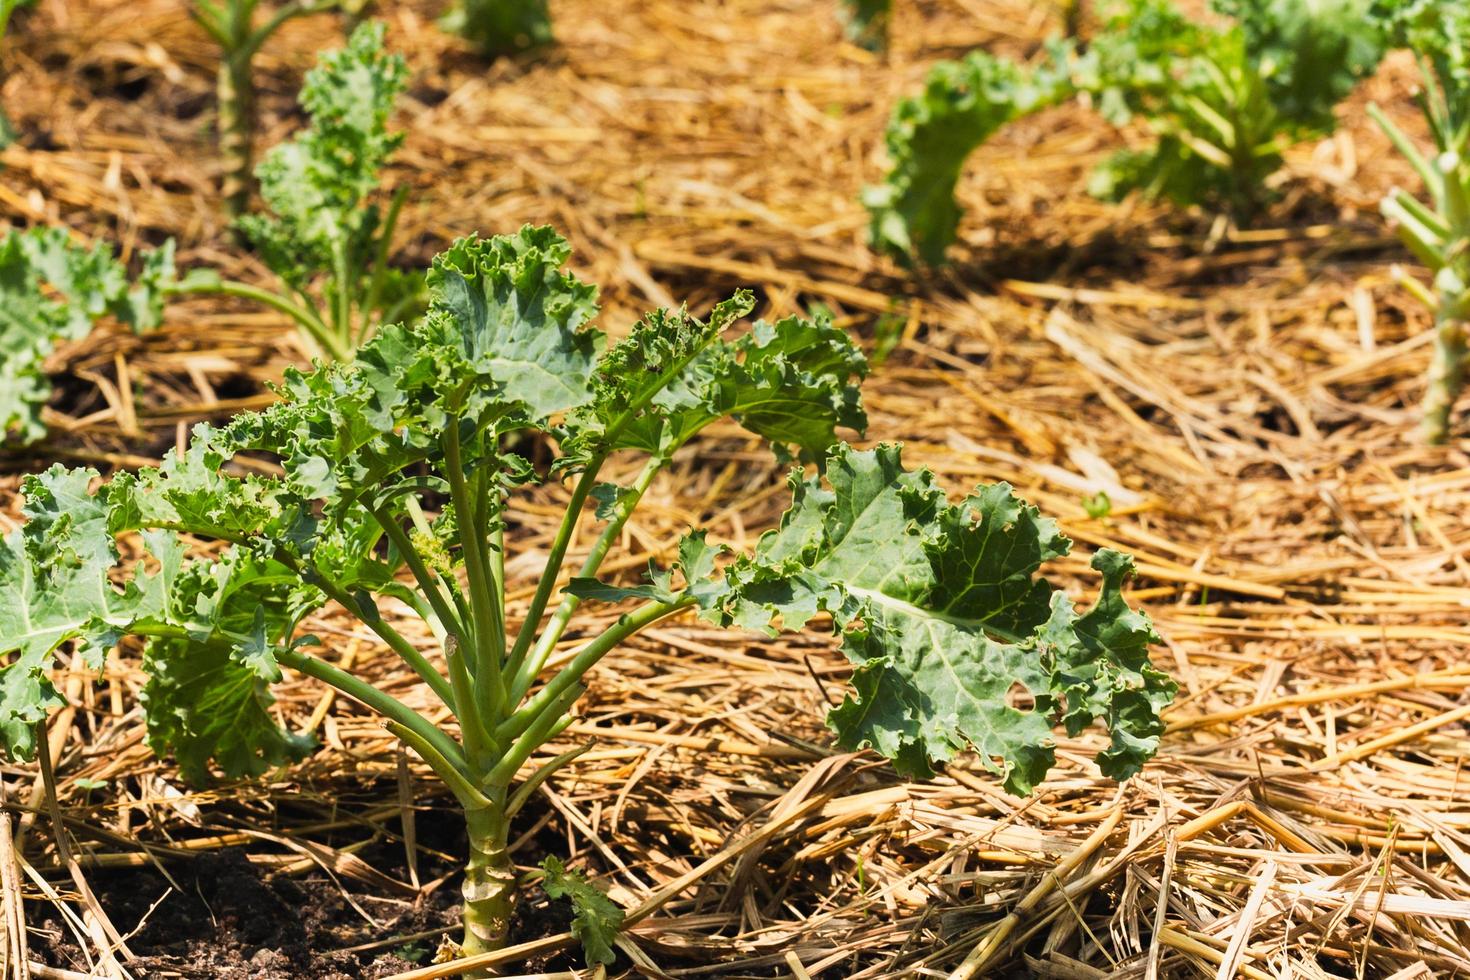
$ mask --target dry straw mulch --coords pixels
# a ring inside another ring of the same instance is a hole
[[[1390,264],[1405,260],[1373,211],[1378,194],[1409,177],[1361,112],[1370,94],[1412,123],[1410,67],[1395,59],[1342,109],[1342,133],[1292,153],[1277,209],[1246,231],[1144,204],[1100,205],[1082,192],[1088,167],[1121,139],[1082,108],[1059,109],[1009,128],[976,154],[963,185],[966,238],[953,271],[913,278],[865,251],[857,188],[876,177],[886,108],[936,59],[982,45],[1024,58],[1055,25],[1045,7],[1014,0],[898,1],[893,51],[877,57],[840,43],[834,3],[799,0],[564,1],[553,4],[560,44],[543,58],[486,66],[434,29],[431,4],[387,4],[390,43],[408,55],[416,77],[400,121],[410,134],[390,178],[412,186],[399,259],[419,264],[455,235],[549,222],[573,238],[577,272],[604,285],[605,323],[616,332],[647,306],[685,301],[700,309],[738,286],[756,286],[767,317],[824,302],[863,337],[892,312],[906,343],[867,385],[872,440],[901,440],[953,488],[1004,478],[1061,521],[1080,552],[1064,569],[1081,595],[1091,585],[1084,552],[1111,544],[1139,557],[1135,593],[1167,639],[1159,659],[1182,684],[1163,750],[1138,778],[1116,787],[1089,762],[1102,737],[1059,738],[1059,768],[1031,800],[1009,799],[973,759],[926,784],[903,783],[869,757],[832,753],[818,719],[847,669],[823,639],[734,636],[680,620],[650,631],[600,668],[570,739],[596,738],[596,747],[548,785],[524,822],[527,863],[547,848],[576,855],[638,919],[622,949],[643,976],[861,977],[1454,976],[1470,970],[1470,798],[1467,756],[1470,463],[1465,443],[1434,450],[1416,444],[1413,411],[1427,354],[1426,316],[1392,284]],[[304,681],[281,687],[283,720],[319,733],[323,749],[301,767],[249,786],[187,787],[143,745],[136,662],[124,655],[95,688],[78,672],[60,681],[75,702],[51,726],[58,790],[76,840],[65,855],[54,848],[34,769],[7,767],[8,803],[33,880],[4,880],[8,896],[84,909],[87,876],[234,849],[276,875],[325,875],[377,925],[318,953],[383,949],[408,941],[383,923],[439,882],[417,876],[432,847],[391,874],[355,855],[415,833],[443,802],[368,714]],[[177,235],[184,264],[208,260],[248,279],[264,273],[228,245],[216,208],[210,125],[212,50],[175,0],[41,0],[6,44],[3,101],[24,138],[1,156],[0,208],[11,222],[53,221],[127,246]],[[129,466],[182,438],[185,423],[262,403],[262,384],[298,353],[275,318],[222,302],[177,306],[165,330],[143,339],[107,332],[61,355],[54,444],[11,463],[14,472],[59,459]],[[691,523],[739,544],[776,520],[781,490],[777,466],[735,432],[720,433],[660,482],[627,535],[627,571],[663,555]],[[299,123],[290,98],[314,54],[337,35],[325,17],[292,26],[261,58],[265,146]],[[310,625],[339,657],[413,701],[412,677],[367,635],[330,611]],[[558,487],[522,511],[513,545],[533,555],[547,543]],[[532,970],[569,939],[563,932],[505,952],[506,970]],[[352,951],[333,968],[295,963],[279,975],[356,975]],[[1089,519],[1080,499],[1102,488],[1114,512]]]

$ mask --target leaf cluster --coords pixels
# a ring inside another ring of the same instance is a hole
[[[74,243],[63,228],[36,228],[24,231],[9,231],[0,240],[0,442],[28,444],[46,435],[40,414],[52,391],[44,364],[60,342],[83,339],[104,316],[113,318],[141,332],[155,327],[161,320],[164,293],[174,279],[173,241],[141,256],[139,276],[131,280],[125,267],[104,243],[85,248]]]
[[[1211,204],[1245,215],[1265,201],[1267,180],[1281,166],[1283,149],[1292,141],[1328,132],[1334,124],[1333,106],[1380,60],[1383,37],[1363,0],[1216,0],[1216,11],[1231,19],[1221,25],[1186,16],[1171,0],[1111,0],[1100,8],[1104,28],[1080,52],[1056,42],[1039,68],[1029,69],[978,51],[959,63],[941,62],[932,71],[921,94],[901,101],[893,110],[885,140],[891,164],[884,183],[864,190],[873,246],[903,259],[939,265],[954,238],[960,212],[952,193],[967,156],[1002,125],[1083,92],[1107,120],[1121,127],[1140,120],[1155,136],[1151,147],[1115,154],[1093,174],[1088,188],[1097,196],[1115,199],[1135,190],[1186,205]]]
[[[921,92],[896,104],[884,135],[891,166],[883,183],[865,188],[861,199],[870,212],[870,241],[877,248],[904,260],[916,258],[930,265],[940,264],[955,234],[962,211],[954,197],[954,188],[968,155],[1002,126],[1068,98],[1072,93],[1069,71],[1063,68],[1070,54],[1061,45],[1052,47],[1051,62],[1033,70],[979,50],[958,62],[939,62],[931,71]]]

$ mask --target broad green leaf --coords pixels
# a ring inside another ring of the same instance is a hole
[[[47,676],[58,647],[70,640],[83,640],[91,667],[99,668],[107,647],[134,623],[160,618],[179,564],[179,554],[158,540],[150,542],[160,566],[153,572],[140,572],[123,588],[113,584],[111,574],[120,557],[109,529],[106,502],[88,491],[98,474],[90,469],[67,470],[58,465],[37,476],[28,477],[23,486],[27,523],[0,542],[0,641],[15,657],[0,670],[0,744],[10,756],[29,759],[34,751],[33,727],[62,702]]]
[[[574,912],[572,933],[581,945],[588,966],[609,965],[615,961],[614,942],[622,925],[624,913],[607,895],[587,881],[582,872],[567,870],[558,858],[551,856],[545,859],[541,866],[544,873],[542,886],[548,896],[554,900],[565,898],[571,902]]]
[[[591,399],[592,370],[603,339],[600,332],[582,329],[597,313],[596,289],[559,270],[571,253],[566,241],[548,227],[525,227],[515,235],[461,239],[434,260],[428,277],[432,303],[419,338],[464,360],[453,368],[465,381],[480,377],[494,384],[494,400],[521,403],[535,420],[575,408]]]
[[[924,775],[968,746],[1018,794],[1030,790],[1053,764],[1051,728],[1057,713],[1074,732],[1100,716],[1113,730],[1114,746],[1099,760],[1112,775],[1129,776],[1156,747],[1163,728],[1156,714],[1172,695],[1173,683],[1147,663],[1147,646],[1157,639],[1145,617],[1130,610],[1120,597],[1121,582],[1130,567],[1123,556],[1103,551],[1094,563],[1104,574],[1103,592],[1091,610],[1079,616],[1066,595],[1038,575],[1047,562],[1067,554],[1071,543],[1004,484],[985,486],[958,503],[948,503],[928,472],[904,470],[896,446],[868,451],[838,449],[828,461],[825,481],[803,480],[794,483],[794,502],[778,529],[764,536],[754,556],[738,560],[726,571],[723,592],[711,591],[700,600],[709,618],[750,627],[798,629],[821,611],[831,615],[855,670],[852,693],[828,717],[843,746],[874,748],[909,775]]]

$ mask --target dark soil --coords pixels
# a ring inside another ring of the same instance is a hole
[[[86,871],[90,886],[137,958],[127,966],[138,977],[225,980],[367,980],[390,976],[431,962],[442,938],[457,938],[460,916],[457,870],[442,860],[420,855],[419,880],[427,884],[449,876],[415,900],[396,894],[376,894],[358,881],[336,880],[319,870],[293,878],[249,859],[259,849],[230,848],[166,866],[172,881],[155,867]],[[54,905],[49,903],[29,902],[32,959],[84,972],[89,965]],[[512,928],[513,943],[567,930],[571,913],[531,888]],[[449,854],[464,853],[464,835],[450,811],[420,812],[417,837],[424,847]],[[399,880],[409,880],[401,843],[386,840],[358,854],[375,868]],[[534,966],[566,968],[560,959]],[[376,944],[372,950],[349,951],[363,944]],[[369,923],[353,904],[378,921]]]

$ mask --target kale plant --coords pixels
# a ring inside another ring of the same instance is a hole
[[[891,166],[883,184],[865,190],[873,245],[902,259],[938,264],[953,241],[959,212],[951,193],[968,154],[1000,127],[1027,113],[1083,92],[1106,119],[1120,126],[1139,119],[1154,133],[1152,147],[1115,154],[1093,174],[1088,188],[1099,197],[1116,198],[1134,190],[1186,206],[1206,203],[1246,217],[1265,201],[1267,179],[1281,167],[1283,150],[1293,141],[1327,133],[1334,125],[1333,107],[1382,56],[1381,38],[1366,10],[1367,0],[1215,0],[1218,11],[1235,19],[1221,28],[1187,17],[1168,0],[1115,0],[1100,11],[1105,26],[1081,54],[1057,45],[1045,66],[1032,72],[982,53],[935,67],[921,96],[902,101],[895,109],[885,138]]]
[[[900,101],[893,111],[884,137],[891,166],[883,183],[865,188],[861,199],[870,212],[870,240],[874,246],[903,260],[916,258],[930,265],[942,264],[946,249],[953,242],[962,212],[953,194],[964,164],[971,152],[1001,127],[1021,117],[1064,100],[1073,93],[1067,71],[1056,68],[1065,61],[1065,49],[1056,48],[1053,62],[1034,71],[978,50],[959,62],[939,62],[931,71],[920,94]]]
[[[1415,280],[1405,277],[1405,283],[1435,314],[1434,346],[1422,412],[1422,433],[1429,443],[1443,443],[1448,436],[1451,411],[1464,383],[1467,354],[1466,328],[1470,323],[1470,8],[1416,0],[1379,0],[1374,11],[1396,44],[1410,48],[1419,60],[1424,84],[1417,98],[1434,144],[1434,155],[1427,158],[1407,135],[1374,105],[1369,111],[1419,175],[1431,200],[1427,205],[1408,192],[1395,188],[1382,201],[1382,213],[1397,224],[1401,238],[1433,274],[1433,291],[1427,291]]]
[[[1117,198],[1134,189],[1184,206],[1215,203],[1242,217],[1255,212],[1265,200],[1267,179],[1282,166],[1282,152],[1293,142],[1330,132],[1335,123],[1333,108],[1380,59],[1383,48],[1366,12],[1366,0],[1342,0],[1326,4],[1310,0],[1216,0],[1216,9],[1236,19],[1233,25],[1218,29],[1186,16],[1168,0],[1122,0],[1113,6],[1107,26],[1090,48],[1078,87],[1091,93],[1104,117],[1119,126],[1140,118],[1158,139],[1152,149],[1119,153],[1096,172],[1090,188],[1098,197]]]
[[[403,133],[390,131],[387,124],[396,98],[408,82],[404,59],[384,52],[382,24],[369,22],[357,27],[344,49],[324,54],[304,82],[299,101],[311,120],[304,133],[272,149],[256,170],[263,198],[271,214],[240,217],[238,227],[276,277],[277,289],[267,290],[196,271],[180,288],[181,292],[219,293],[252,299],[288,315],[315,347],[336,360],[346,359],[382,325],[418,311],[421,276],[404,274],[388,265],[391,242],[406,192],[403,187],[390,199],[385,214],[376,201],[383,166],[403,141]]]
[[[100,319],[110,316],[141,332],[157,326],[161,319],[164,292],[173,281],[173,241],[142,257],[140,275],[130,283],[126,270],[104,243],[85,248],[73,243],[64,228],[36,228],[25,231],[9,231],[0,240],[0,444],[23,445],[42,439],[46,432],[41,413],[52,392],[44,364],[60,342],[84,339]]]
[[[891,0],[844,0],[842,14],[845,32],[849,40],[869,50],[881,50],[886,44],[889,20],[891,15]]]
[[[459,0],[439,22],[443,28],[466,39],[482,55],[493,58],[535,49],[553,43],[551,19],[547,0]]]
[[[256,14],[261,5],[259,0],[192,0],[190,14],[220,49],[220,63],[216,73],[217,136],[223,163],[222,194],[230,216],[242,215],[248,205],[256,123],[253,69],[254,59],[266,42],[286,23],[296,18],[337,8],[357,9],[362,3],[339,0],[289,0],[273,10],[258,25]]]
[[[1112,738],[1097,760],[1105,775],[1126,779],[1156,750],[1174,684],[1148,661],[1155,630],[1121,595],[1132,560],[1112,550],[1094,556],[1101,593],[1085,611],[1039,572],[1071,547],[1056,525],[998,483],[951,502],[929,471],[904,467],[898,446],[852,449],[837,434],[866,424],[857,385],[867,367],[859,349],[828,321],[789,318],[733,330],[754,304],[742,291],[700,319],[683,310],[657,310],[611,346],[594,326],[596,289],[559,270],[570,250],[549,228],[525,228],[513,236],[462,239],[432,262],[428,312],[414,324],[387,326],[350,361],[287,373],[279,403],[216,428],[204,425],[160,466],[99,484],[95,471],[56,467],[25,482],[27,522],[0,544],[0,649],[14,656],[0,674],[0,746],[27,760],[46,715],[62,701],[48,677],[60,646],[72,643],[95,670],[123,636],[142,637],[148,743],[174,755],[188,779],[259,773],[308,753],[309,739],[278,726],[269,689],[291,670],[330,685],[375,713],[440,776],[463,810],[470,841],[463,892],[466,955],[502,945],[519,883],[508,845],[513,818],[544,779],[579,753],[532,762],[568,726],[594,666],[641,628],[680,613],[770,634],[815,623],[835,631],[854,670],[849,690],[826,719],[844,748],[870,747],[916,778],[968,749],[1011,793],[1027,793],[1054,765],[1053,725],[1075,733],[1103,718]],[[720,419],[731,419],[793,461],[790,510],[749,552],[735,553],[696,527],[682,538],[670,563],[633,585],[598,578],[646,491],[680,450]],[[341,666],[302,621],[328,603],[362,621],[452,713],[443,725]],[[510,499],[540,481],[566,482],[570,495],[524,617],[506,615],[506,552],[515,540]],[[578,913],[592,959],[609,959],[607,909],[583,892]],[[601,631],[576,623],[583,603],[627,603],[622,615]],[[279,477],[231,467],[242,452],[279,459]],[[643,461],[631,483],[609,482],[602,471],[611,459]],[[547,888],[574,898],[587,886],[548,864]],[[533,438],[555,449],[540,467],[510,449]],[[589,550],[563,575],[581,526],[596,525]],[[429,643],[416,643],[393,624],[411,616],[426,624]]]

